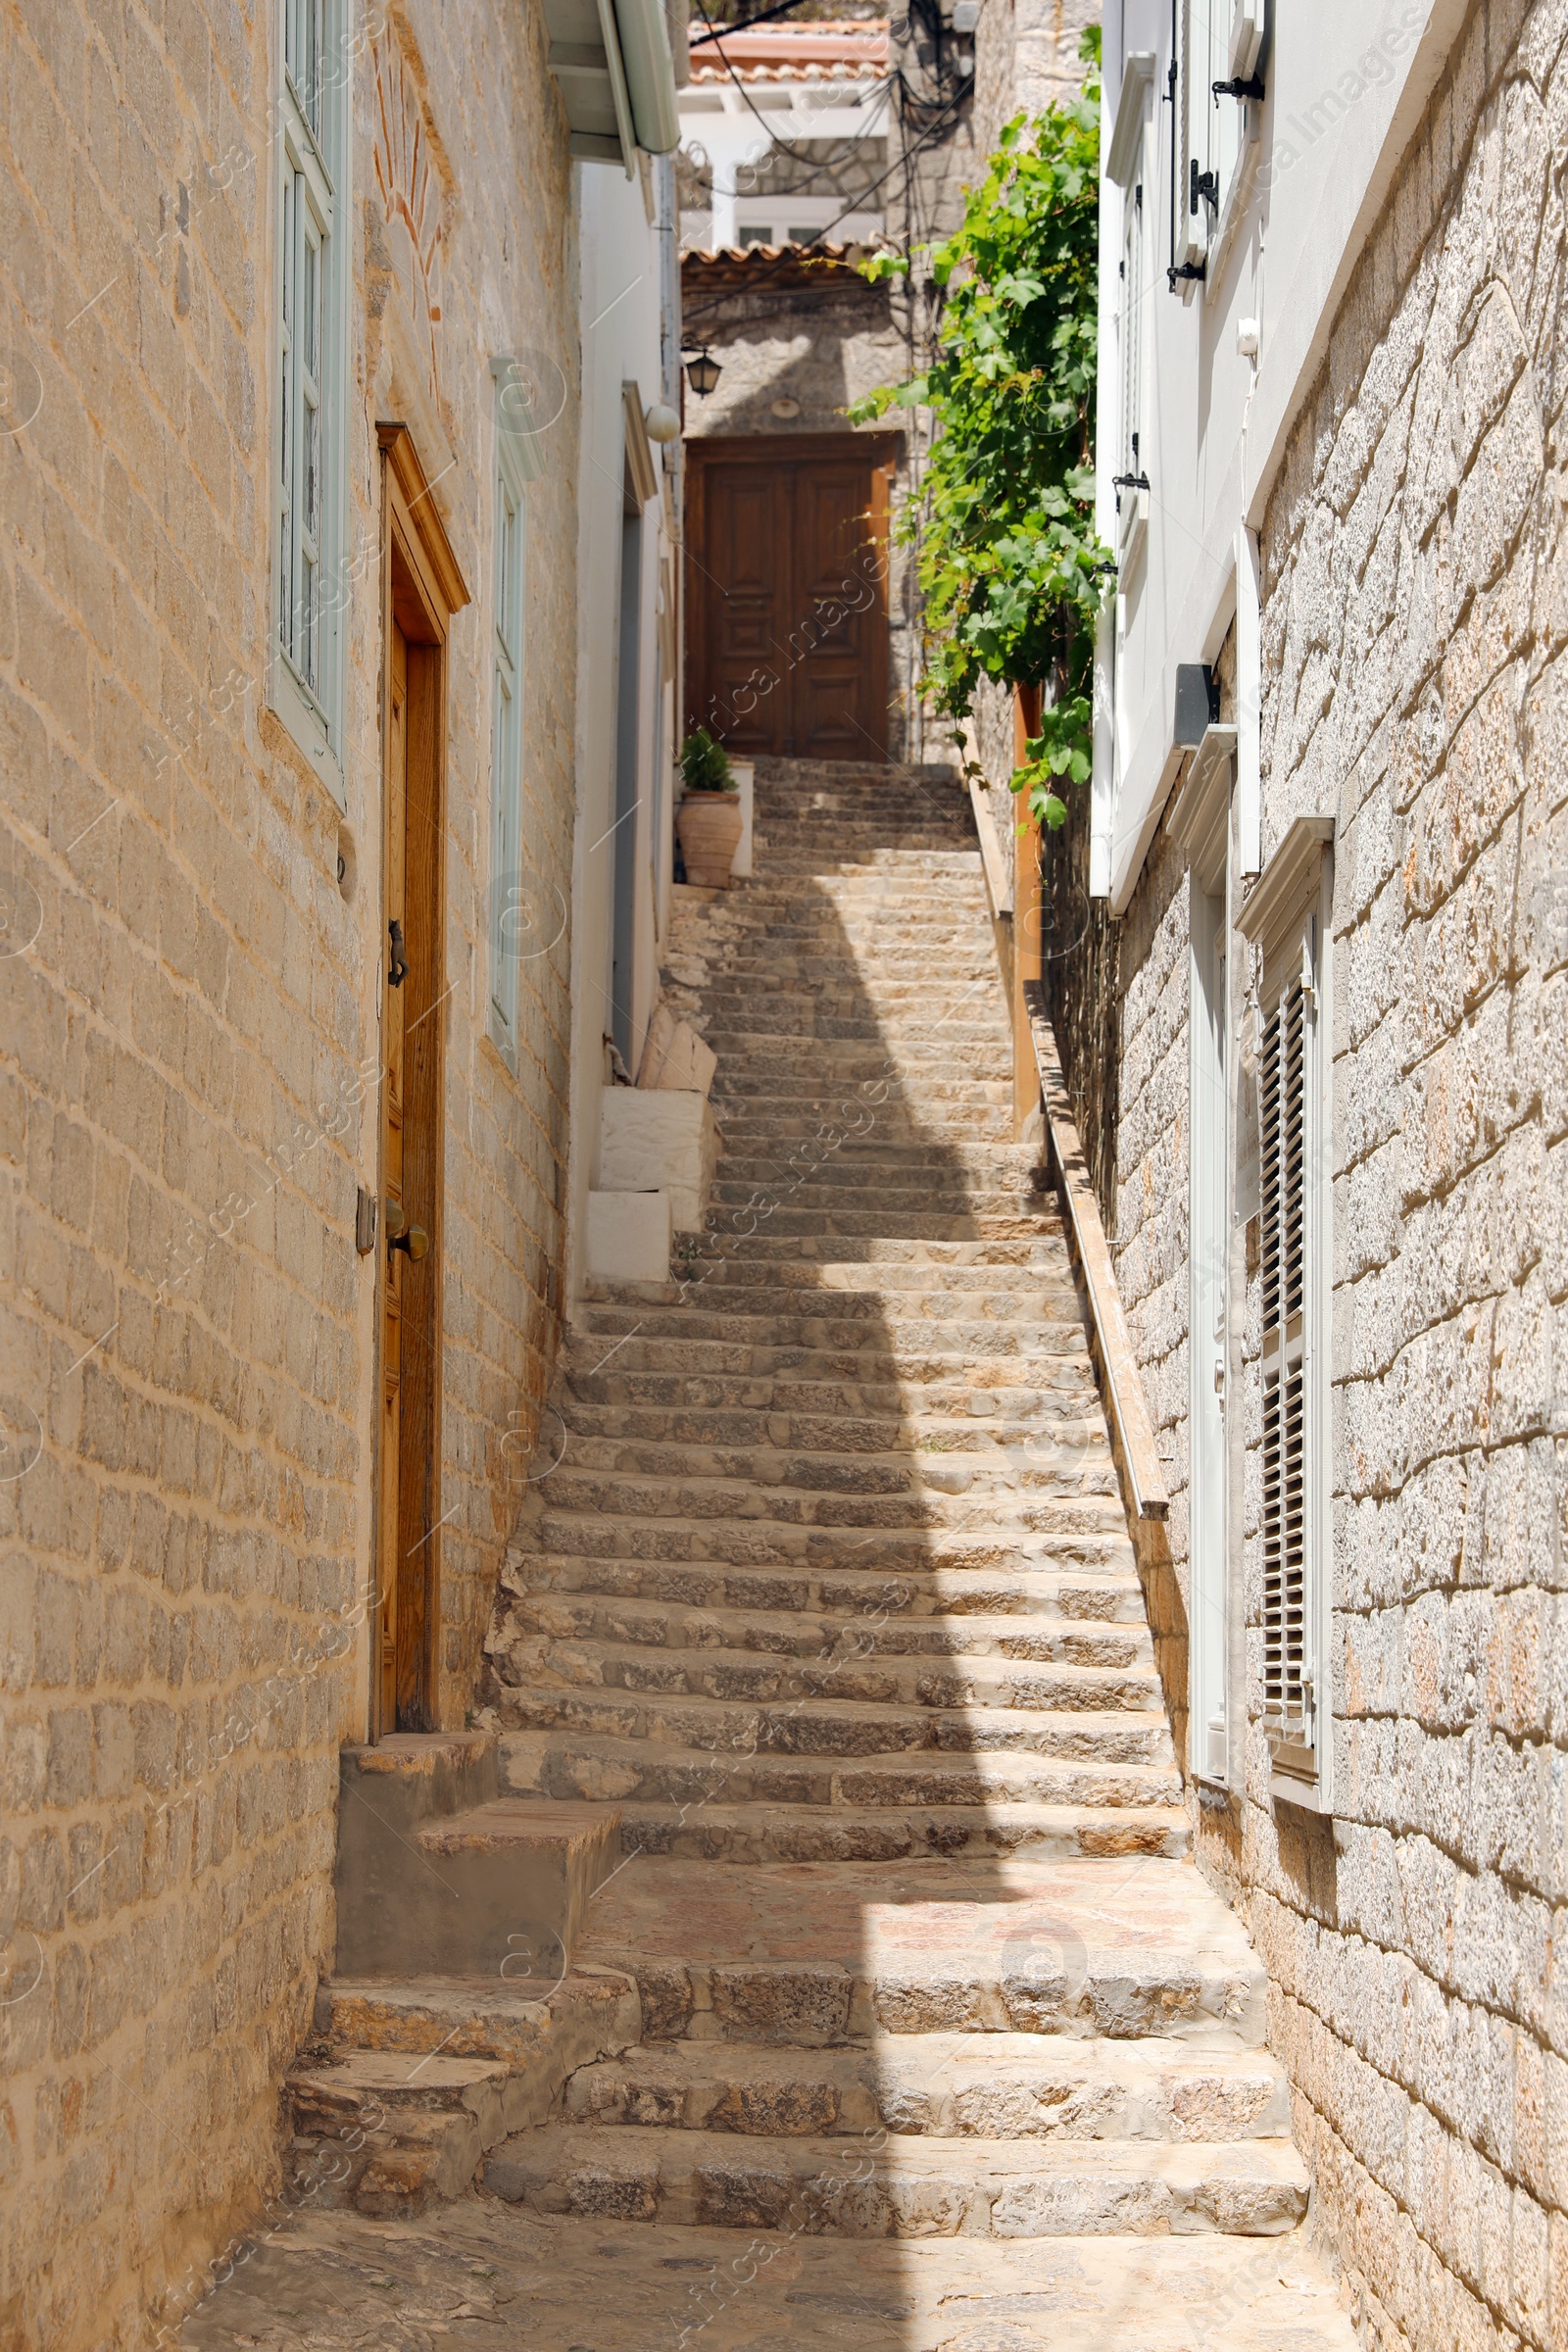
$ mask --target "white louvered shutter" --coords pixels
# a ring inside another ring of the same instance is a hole
[[[1317,1013],[1307,948],[1301,973],[1290,979],[1264,1017],[1260,1070],[1260,1198],[1263,1468],[1262,1518],[1263,1573],[1262,1606],[1264,1725],[1278,1768],[1314,1778],[1318,1751],[1315,1558],[1312,1384],[1313,1176],[1315,1152],[1314,1084]]]

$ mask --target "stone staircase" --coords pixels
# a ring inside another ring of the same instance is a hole
[[[1010,1044],[966,803],[949,775],[762,763],[758,772],[758,878],[731,892],[678,891],[665,993],[713,1046],[722,1151],[709,1231],[686,1239],[678,1282],[594,1293],[571,1333],[490,1642],[507,1785],[535,1797],[619,1806],[622,1864],[594,1901],[579,1958],[637,1985],[642,2040],[573,2073],[547,2127],[512,2136],[483,2165],[483,2188],[539,2218],[653,2225],[676,2262],[684,2233],[758,2230],[838,2244],[880,2238],[1071,2242],[1096,2271],[1124,2237],[1204,2235],[1221,2280],[1256,2271],[1259,2238],[1298,2231],[1307,2201],[1281,2071],[1265,2047],[1265,1978],[1235,1919],[1198,1879],[1137,1577],[1059,1216],[1010,1137]],[[1310,2277],[1316,2344],[1348,2340],[1296,2235],[1289,2263]]]
[[[295,2081],[295,2131],[308,2155],[341,2140],[368,2085],[384,2119],[297,2244],[413,2295],[448,2255],[497,2295],[528,2306],[526,2340],[568,2352],[847,2343],[903,2351],[1347,2352],[1351,2332],[1304,2240],[1307,2181],[1265,2034],[1266,1981],[1238,1922],[1200,1878],[1058,1211],[1010,1139],[1010,1047],[966,801],[946,773],[760,763],[755,881],[726,892],[678,890],[665,993],[714,1047],[722,1152],[709,1230],[683,1238],[676,1281],[590,1294],[568,1338],[489,1640],[493,1680],[480,1740],[528,1837],[560,1806],[597,1886],[581,1930],[526,1938],[526,1983],[345,1979],[322,1990],[317,2064]],[[382,2225],[465,2188],[424,2234]]]

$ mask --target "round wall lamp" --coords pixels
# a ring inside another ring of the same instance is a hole
[[[676,411],[664,404],[653,404],[645,412],[644,424],[651,442],[667,445],[680,437],[680,420]]]
[[[715,389],[721,370],[721,365],[712,358],[707,346],[701,344],[686,361],[687,379],[696,397],[707,399]]]

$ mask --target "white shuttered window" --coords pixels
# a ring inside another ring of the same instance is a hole
[[[1332,1197],[1331,1135],[1325,1084],[1328,1024],[1324,994],[1323,909],[1315,898],[1288,938],[1266,956],[1258,1078],[1262,1448],[1261,1553],[1262,1717],[1273,1759],[1276,1793],[1318,1803],[1323,1791],[1331,1705],[1328,1596],[1328,1246]]]
[[[273,562],[274,656],[270,666],[270,700],[342,806],[340,632],[344,483],[342,452],[345,402],[342,252],[345,72],[342,68],[337,0],[279,0],[281,70],[275,125],[276,192]]]
[[[522,837],[525,593],[527,580],[525,485],[541,473],[529,372],[515,359],[491,360],[495,390],[494,560],[492,583],[492,716],[490,808],[489,1034],[514,1070],[518,1062],[519,965],[549,946],[549,934],[538,931],[541,909],[526,866]]]
[[[520,487],[509,466],[498,466],[494,602],[491,805],[491,1025],[496,1044],[513,1059],[516,1046],[518,956],[524,944],[519,934],[524,914],[519,867],[520,830],[522,679],[523,510]]]
[[[1235,93],[1233,85],[1256,79],[1264,56],[1262,0],[1185,0],[1180,79],[1185,159],[1178,198],[1177,259],[1199,269],[1210,284],[1221,274],[1234,228],[1247,200],[1248,184],[1261,132],[1261,103]]]

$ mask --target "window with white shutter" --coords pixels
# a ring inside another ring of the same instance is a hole
[[[1319,1807],[1327,1803],[1328,1727],[1332,1709],[1329,1568],[1329,1241],[1332,1206],[1332,1154],[1328,1088],[1328,883],[1325,819],[1298,819],[1242,914],[1240,927],[1263,949],[1261,1022],[1257,1064],[1261,1426],[1261,1699],[1276,1794]]]
[[[491,642],[492,701],[490,848],[490,1036],[511,1065],[516,1066],[519,962],[539,951],[537,912],[524,871],[521,827],[524,671],[523,663],[526,559],[524,485],[541,471],[527,371],[510,358],[493,361],[496,462]]]
[[[1116,295],[1117,368],[1112,477],[1115,489],[1118,556],[1124,568],[1149,513],[1150,491],[1145,446],[1145,362],[1150,257],[1146,189],[1147,111],[1155,62],[1152,52],[1137,52],[1124,61],[1116,117],[1106,158],[1105,178],[1118,191],[1121,214]],[[1107,424],[1106,441],[1113,439]]]
[[[346,806],[341,754],[344,584],[346,372],[346,265],[341,224],[346,221],[347,96],[339,0],[277,0],[280,34],[280,82],[274,128],[275,252],[273,537],[273,657],[269,666],[269,701],[341,806]]]
[[[1314,1697],[1317,1675],[1307,1590],[1309,1545],[1306,1421],[1307,1327],[1306,1137],[1309,1005],[1307,985],[1298,977],[1282,993],[1264,1020],[1259,1072],[1263,1435],[1263,1691],[1265,1730],[1277,1753],[1310,1758],[1316,1740]]]
[[[1141,172],[1125,192],[1119,294],[1120,443],[1117,485],[1118,551],[1125,562],[1136,534],[1148,518],[1148,473],[1143,462],[1144,350],[1146,324],[1145,231],[1144,189]]]
[[[1174,129],[1179,126],[1172,246],[1178,284],[1184,300],[1190,299],[1193,287],[1204,277],[1212,213],[1205,200],[1203,174],[1208,171],[1209,9],[1223,5],[1223,0],[1184,0],[1180,13],[1180,41],[1174,101]]]
[[[1185,259],[1200,269],[1205,285],[1214,286],[1221,275],[1234,228],[1246,202],[1248,185],[1261,133],[1261,114],[1259,70],[1263,45],[1263,0],[1187,0],[1183,64],[1185,97],[1186,166],[1182,201],[1185,211]]]

